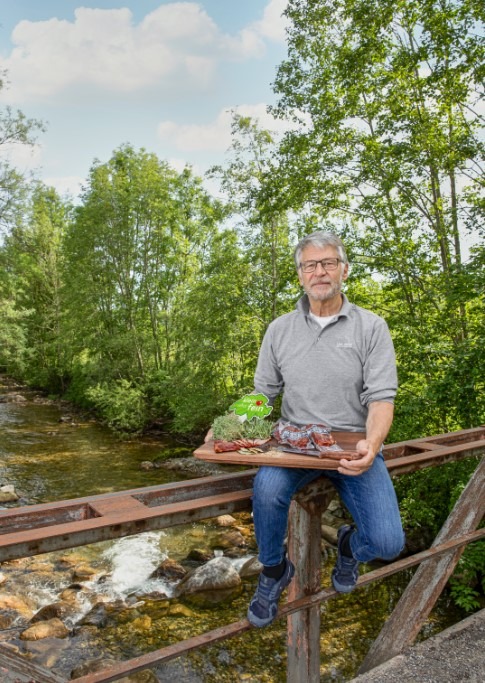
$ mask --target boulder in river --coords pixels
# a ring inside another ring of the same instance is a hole
[[[53,618],[46,621],[40,621],[32,625],[20,633],[20,638],[23,640],[39,640],[47,638],[66,638],[69,634],[69,630],[61,620],[57,618]]]
[[[108,614],[107,607],[103,603],[99,603],[92,608],[82,619],[79,623],[79,625],[84,626],[88,625],[90,626],[94,626],[98,628],[102,628],[106,626],[108,622]]]
[[[216,557],[202,566],[197,568],[180,582],[176,590],[176,595],[188,598],[192,601],[200,604],[221,602],[233,597],[240,592],[242,583],[238,572],[228,558],[222,557]]]
[[[175,560],[167,558],[160,564],[158,568],[154,570],[150,576],[150,578],[163,579],[170,581],[179,581],[184,578],[187,573],[187,570]]]
[[[224,527],[233,526],[237,523],[235,518],[232,515],[228,514],[224,514],[219,516],[216,518],[216,524],[219,526]]]
[[[237,548],[241,548],[246,546],[246,540],[239,530],[233,528],[229,528],[224,531],[220,533],[215,537],[211,543],[212,547],[215,548],[228,549],[236,547]]]
[[[259,575],[263,568],[262,564],[257,557],[251,557],[239,568],[239,574],[241,578],[246,578],[253,577]]]
[[[76,608],[71,604],[61,601],[43,606],[32,618],[29,624],[33,624],[40,621],[46,621],[55,618],[59,619],[63,621],[68,618],[74,616],[77,612]]]
[[[192,548],[189,552],[187,556],[185,561],[189,563],[204,563],[210,561],[213,557],[213,553],[211,550],[202,548]]]
[[[19,497],[16,492],[13,485],[5,485],[0,487],[0,503],[11,502],[15,502],[19,500]]]
[[[97,570],[89,566],[85,565],[75,567],[73,571],[72,578],[74,582],[83,581],[88,581],[92,579],[98,572]]]
[[[25,599],[12,595],[4,593],[0,593],[0,609],[14,610],[22,616],[30,619],[33,615],[33,605]]]

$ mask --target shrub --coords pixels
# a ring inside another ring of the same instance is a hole
[[[125,379],[116,381],[104,384],[99,384],[86,390],[86,396],[91,401],[103,420],[109,427],[118,432],[140,432],[147,422],[147,410],[142,390]]]

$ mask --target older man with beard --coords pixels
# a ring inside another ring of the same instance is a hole
[[[323,474],[331,480],[356,523],[339,528],[337,561],[332,573],[332,583],[337,591],[347,593],[353,590],[357,581],[359,563],[379,558],[390,560],[400,553],[405,542],[395,492],[385,466],[381,449],[393,420],[393,403],[397,388],[397,377],[393,344],[385,321],[378,316],[349,302],[341,290],[343,281],[348,277],[348,262],[343,243],[336,235],[318,231],[303,238],[295,249],[295,259],[299,280],[305,292],[294,312],[279,317],[269,325],[262,344],[255,376],[255,391],[265,393],[272,402],[282,392],[281,419],[296,425],[323,424],[335,431],[363,432],[356,448],[361,456],[358,460],[341,459],[337,470],[260,467],[254,481],[253,514],[260,561],[264,566],[248,610],[248,619],[254,626],[265,627],[275,619],[280,595],[293,578],[294,567],[286,555],[285,541],[290,501],[295,492]]]

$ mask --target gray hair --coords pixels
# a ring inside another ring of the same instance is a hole
[[[322,248],[329,246],[336,249],[340,258],[344,264],[349,262],[347,256],[342,240],[335,234],[323,231],[316,231],[302,238],[297,245],[294,251],[294,258],[297,270],[299,269],[301,253],[306,247],[311,246]]]

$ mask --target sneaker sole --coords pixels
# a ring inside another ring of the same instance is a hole
[[[258,628],[262,628],[267,626],[271,624],[275,619],[278,612],[278,608],[273,616],[267,619],[261,619],[254,615],[250,611],[250,605],[247,612],[247,618],[250,623],[254,626]],[[294,566],[292,564],[290,574],[287,582],[281,592],[279,597],[281,597],[281,593],[286,589],[291,582],[294,576],[295,570]]]
[[[334,589],[339,593],[350,593],[356,588],[356,584],[350,586],[338,583],[334,578],[333,575],[331,578]]]

